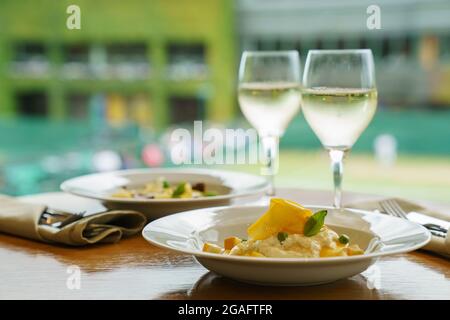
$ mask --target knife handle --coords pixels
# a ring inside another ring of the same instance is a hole
[[[425,227],[429,230],[431,231],[435,231],[439,233],[443,233],[445,238],[445,236],[447,232],[448,231],[444,228],[438,225],[430,223],[429,223],[422,225]]]

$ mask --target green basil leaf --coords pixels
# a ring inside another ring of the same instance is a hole
[[[213,191],[206,191],[202,194],[206,197],[210,197],[219,195],[215,192]]]
[[[304,231],[304,235],[308,237],[316,235],[320,231],[324,224],[325,218],[327,214],[327,210],[322,210],[315,213],[309,218],[305,224]]]
[[[163,188],[166,189],[170,187],[170,185],[168,181],[166,180],[164,180],[163,183]]]
[[[172,194],[172,198],[175,198],[181,196],[185,191],[185,183],[183,182],[182,184],[181,182],[173,192]]]

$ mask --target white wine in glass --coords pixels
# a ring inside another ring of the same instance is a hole
[[[370,122],[376,110],[377,104],[377,90],[371,89],[332,88],[321,87],[319,88],[305,89],[302,94],[303,102],[303,112],[309,124],[326,149],[335,148],[344,150],[350,149]]]
[[[335,190],[334,195],[334,204],[335,208],[341,208],[341,187],[343,172],[343,161],[345,154],[349,151],[373,118],[377,105],[377,94],[375,82],[374,64],[371,50],[363,49],[356,50],[310,50],[308,54],[303,81],[302,98],[302,108],[306,120],[330,155],[332,166]]]
[[[239,71],[239,78],[238,97],[240,106],[244,115],[253,127],[257,130],[261,140],[264,153],[266,167],[265,173],[268,177],[269,183],[268,195],[274,195],[275,191],[273,179],[277,169],[279,139],[284,133],[288,125],[299,109],[301,100],[300,87],[300,59],[297,51],[245,51],[242,56]]]
[[[256,83],[244,84],[239,87],[238,97],[242,112],[251,125],[263,136],[269,135],[282,136],[294,115],[298,112],[300,104],[300,95],[298,83],[281,83]]]

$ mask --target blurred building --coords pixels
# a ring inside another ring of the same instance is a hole
[[[235,116],[234,82],[235,70],[234,2],[227,0],[95,0],[1,0],[0,5],[0,193],[20,194],[56,190],[60,182],[69,177],[100,170],[108,163],[109,170],[147,165],[162,165],[164,146],[155,134],[175,123],[191,123],[198,118],[227,123]],[[77,4],[81,10],[81,30],[69,30],[66,26],[68,5]]]
[[[232,118],[235,104],[234,99],[234,21],[233,2],[226,0],[199,0],[191,1],[169,0],[133,0],[121,1],[99,0],[56,1],[52,0],[2,0],[0,4],[0,117],[9,116],[44,117],[52,119],[87,119],[98,116],[105,116],[111,124],[116,125],[129,121],[145,124],[161,129],[171,123],[187,122],[204,118],[225,122]],[[69,30],[66,26],[66,8],[71,4],[77,4],[81,9],[81,30]]]
[[[391,106],[450,106],[450,0],[381,0],[376,2],[381,10],[381,30],[369,30],[366,25],[367,7],[373,3],[368,0],[323,1],[307,0],[159,0],[99,1],[3,0],[0,4],[0,116],[20,116],[45,117],[51,119],[92,119],[105,117],[113,126],[129,121],[162,129],[170,124],[202,119],[225,122],[233,119],[236,110],[235,89],[235,77],[239,52],[246,49],[261,50],[298,49],[304,61],[310,48],[371,48],[375,54],[381,105]],[[81,9],[82,30],[66,29],[67,5],[77,3]]]
[[[304,63],[309,49],[372,48],[376,61],[378,86],[381,105],[391,106],[450,107],[450,0],[344,0],[340,1],[330,0],[280,0],[276,1],[264,0],[239,0],[237,10],[239,39],[242,50],[268,50],[295,49],[299,51]],[[381,12],[381,30],[368,30],[366,22],[368,17],[367,8],[373,4],[379,5]]]

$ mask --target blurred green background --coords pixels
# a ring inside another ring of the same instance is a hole
[[[377,114],[354,148],[347,161],[344,189],[450,202],[450,18],[450,2],[437,0],[421,1],[378,1],[381,11],[381,30],[369,30],[366,25],[368,1],[345,1],[282,0],[276,1],[240,0],[96,0],[55,1],[51,0],[1,0],[0,5],[0,192],[15,195],[58,190],[59,183],[67,178],[91,172],[137,167],[171,166],[168,135],[175,127],[192,125],[193,120],[206,120],[209,126],[248,127],[240,112],[236,97],[236,81],[239,58],[243,50],[299,50],[303,64],[309,49],[354,48],[371,48],[375,57],[379,102]],[[281,160],[277,185],[313,188],[332,188],[328,160],[317,139],[300,114],[294,120],[281,141]],[[73,3],[81,8],[81,30],[68,30],[66,8]],[[231,166],[226,169],[258,172],[254,166]]]

